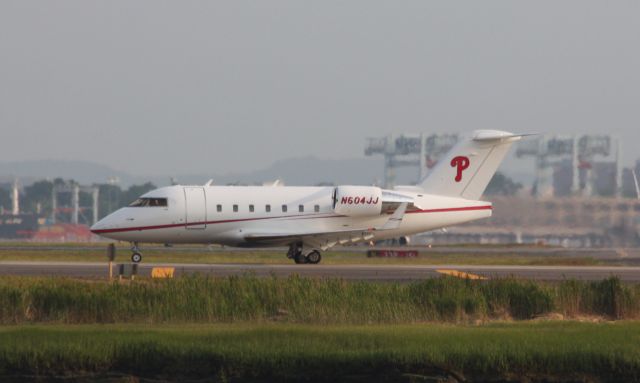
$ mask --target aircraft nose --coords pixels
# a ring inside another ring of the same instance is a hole
[[[97,222],[90,227],[90,231],[95,234],[99,234],[100,232],[104,227],[105,226],[103,221],[105,220],[103,219]]]
[[[90,227],[90,231],[95,234],[101,235],[105,234],[105,231],[117,227],[118,220],[115,212],[103,218]]]

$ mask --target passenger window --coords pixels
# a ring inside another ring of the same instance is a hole
[[[217,212],[222,212],[222,205],[218,204],[216,208],[217,210]]]
[[[265,204],[265,212],[271,212],[271,207],[268,203],[266,206]]]
[[[233,212],[238,212],[238,206],[239,205],[235,204],[233,206]]]
[[[320,206],[318,205],[314,205],[314,210],[316,213],[320,211]]]
[[[282,205],[282,212],[287,212],[287,205]]]
[[[304,212],[304,205],[299,205],[299,212]]]
[[[255,205],[251,204],[249,206],[249,212],[254,212],[254,206]]]

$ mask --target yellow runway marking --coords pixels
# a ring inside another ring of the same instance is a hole
[[[448,269],[437,269],[436,271],[439,273],[447,275],[465,279],[480,280],[485,280],[488,278],[483,276],[464,272],[456,270]]]
[[[174,267],[153,267],[152,270],[151,274],[152,278],[173,278],[175,269]]]

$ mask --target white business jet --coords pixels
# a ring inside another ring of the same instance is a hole
[[[288,246],[287,257],[298,263],[318,264],[321,259],[321,252],[337,245],[401,237],[463,223],[491,216],[492,204],[478,200],[512,144],[523,136],[501,131],[480,130],[458,143],[436,166],[425,179],[415,186],[399,186],[391,190],[370,186],[305,187],[243,186],[185,186],[177,185],[160,188],[147,193],[129,205],[109,215],[91,227],[92,232],[105,237],[132,243],[132,261],[137,263],[143,259],[137,244],[144,242],[177,244],[182,243],[218,244],[239,247]]]

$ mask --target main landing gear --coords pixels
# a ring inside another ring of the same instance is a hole
[[[138,246],[138,243],[133,241],[131,249],[132,253],[131,260],[133,263],[140,263],[142,260],[142,255]]]
[[[315,249],[305,253],[302,243],[295,243],[290,245],[287,254],[288,259],[293,259],[296,264],[318,264],[321,260],[321,253]]]

